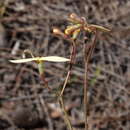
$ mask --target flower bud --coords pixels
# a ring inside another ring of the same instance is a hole
[[[66,37],[64,33],[58,29],[56,28],[54,28],[53,31],[54,34],[64,37]]]
[[[70,35],[76,30],[78,29],[83,25],[79,24],[75,24],[77,25],[68,26],[66,30],[65,28],[65,33],[66,35]]]
[[[83,19],[78,16],[74,13],[72,13],[71,15],[70,13],[69,19],[70,17],[70,21],[78,23],[82,23],[83,21]]]

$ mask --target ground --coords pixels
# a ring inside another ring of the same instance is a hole
[[[85,17],[88,23],[100,25],[112,29],[111,34],[101,33],[98,35],[97,44],[90,62],[89,69],[89,89],[88,93],[89,105],[89,113],[88,117],[89,121],[89,130],[130,130],[130,106],[129,102],[130,96],[130,36],[129,38],[130,30],[130,1],[128,0],[16,0],[5,0],[5,4],[6,6],[4,14],[0,19],[1,22],[0,27],[0,100],[0,130],[66,130],[67,128],[59,105],[57,101],[57,97],[55,93],[61,89],[69,66],[67,63],[55,63],[45,62],[45,76],[48,83],[52,90],[50,91],[46,88],[44,82],[40,80],[36,63],[30,62],[23,64],[13,64],[9,62],[10,59],[21,58],[24,50],[29,48],[35,56],[48,56],[55,55],[69,58],[70,54],[71,45],[68,41],[56,36],[52,32],[52,30],[55,26],[63,31],[68,24],[67,18],[72,13],[76,13],[77,15]],[[64,93],[64,100],[72,125],[75,130],[84,130],[83,96],[83,81],[84,77],[83,50],[83,45],[81,41],[77,48],[76,62],[72,69],[72,73]],[[28,58],[31,55],[27,55]]]

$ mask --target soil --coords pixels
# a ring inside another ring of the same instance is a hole
[[[31,50],[34,56],[51,56],[55,55],[69,58],[71,46],[70,42],[60,37],[55,36],[52,31],[55,26],[63,31],[69,23],[67,19],[71,13],[75,13],[81,17],[85,17],[88,23],[99,25],[109,28],[112,32],[110,34],[106,33],[99,33],[96,47],[90,62],[89,69],[89,85],[88,94],[89,104],[88,108],[89,112],[88,118],[89,130],[130,130],[130,105],[129,101],[130,97],[130,16],[130,0],[16,0],[5,0],[4,3],[0,2],[0,58],[0,130],[66,130],[67,128],[61,108],[57,101],[57,97],[56,93],[60,91],[63,85],[69,66],[67,63],[57,63],[45,62],[45,78],[51,90],[51,91],[46,88],[45,82],[41,81],[38,71],[36,63],[32,62],[21,64],[13,64],[8,61],[11,59],[22,58],[23,52],[27,49]],[[76,61],[73,67],[71,77],[64,92],[64,99],[66,108],[74,130],[84,130],[83,93],[84,67],[83,50],[83,46],[82,42],[76,46],[78,46],[76,52]],[[4,15],[2,13],[3,7],[5,7]],[[82,35],[78,37],[82,41]],[[28,53],[25,57],[31,57]]]

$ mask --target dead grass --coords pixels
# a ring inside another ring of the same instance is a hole
[[[52,28],[57,27],[64,29],[67,24],[66,19],[69,14],[73,12],[77,13],[78,15],[86,17],[89,23],[93,23],[112,28],[113,32],[111,35],[100,34],[97,46],[91,60],[91,68],[89,72],[90,82],[95,77],[95,73],[98,68],[100,70],[100,74],[96,77],[96,81],[93,85],[89,85],[89,92],[88,96],[89,100],[89,123],[90,130],[120,130],[118,129],[126,130],[130,130],[130,105],[129,101],[130,95],[130,40],[129,36],[130,28],[129,16],[130,12],[129,8],[130,6],[130,1],[122,1],[122,2],[110,0],[109,1],[103,0],[100,1],[96,0],[68,0],[64,1],[56,0],[37,0],[31,0],[27,2],[27,0],[17,0],[19,1],[9,0],[9,4],[7,6],[6,12],[4,16],[1,20],[0,35],[0,92],[0,129],[14,129],[18,130],[23,129],[17,127],[23,127],[27,130],[31,128],[34,130],[46,129],[53,130],[57,130],[66,129],[60,109],[56,102],[56,96],[53,92],[49,92],[44,86],[44,82],[39,84],[39,76],[35,64],[27,63],[29,64],[16,65],[9,63],[8,60],[16,57],[20,57],[24,49],[31,49],[37,56],[42,55],[40,56],[55,55],[69,57],[70,49],[69,51],[70,43],[56,37],[52,33]],[[75,129],[82,130],[84,125],[83,118],[83,103],[82,99],[83,95],[83,73],[84,73],[82,45],[79,45],[77,51],[76,64],[73,68],[71,80],[69,82],[65,91],[66,105],[73,125]],[[59,64],[45,63],[46,71],[45,75],[50,87],[55,91],[62,86],[67,70],[67,64]],[[25,107],[32,110],[30,116],[32,119],[31,126],[26,123],[22,126],[20,123],[16,123],[13,118],[18,118],[18,120],[24,120],[27,118],[20,116],[16,113],[24,112]],[[34,126],[32,125],[34,121],[37,122]],[[45,104],[41,103],[43,99]],[[20,105],[20,112],[18,112]]]

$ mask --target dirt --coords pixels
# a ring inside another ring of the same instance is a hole
[[[88,94],[89,104],[88,108],[89,110],[88,121],[90,130],[130,130],[130,106],[129,102],[130,94],[130,16],[130,1],[128,0],[16,0],[5,0],[5,11],[3,15],[0,19],[0,88],[0,130],[65,130],[67,129],[62,112],[57,100],[56,92],[60,91],[64,82],[69,65],[66,63],[55,63],[45,62],[45,77],[48,84],[52,90],[50,91],[45,87],[45,83],[40,79],[36,63],[30,62],[23,64],[13,64],[9,62],[10,59],[21,58],[25,49],[30,49],[35,56],[48,56],[55,55],[69,58],[71,45],[68,41],[56,36],[51,32],[55,26],[63,31],[68,24],[67,18],[71,13],[75,13],[81,17],[85,17],[88,23],[100,25],[109,28],[112,34],[100,33],[98,37],[97,44],[90,62],[89,71],[89,89]],[[72,125],[75,130],[84,130],[83,96],[83,77],[84,73],[83,54],[83,44],[78,44],[77,50],[76,63],[73,67],[71,76],[64,93],[64,98],[66,107],[71,120]],[[26,57],[30,57],[29,53]],[[3,5],[0,9],[2,10]]]

